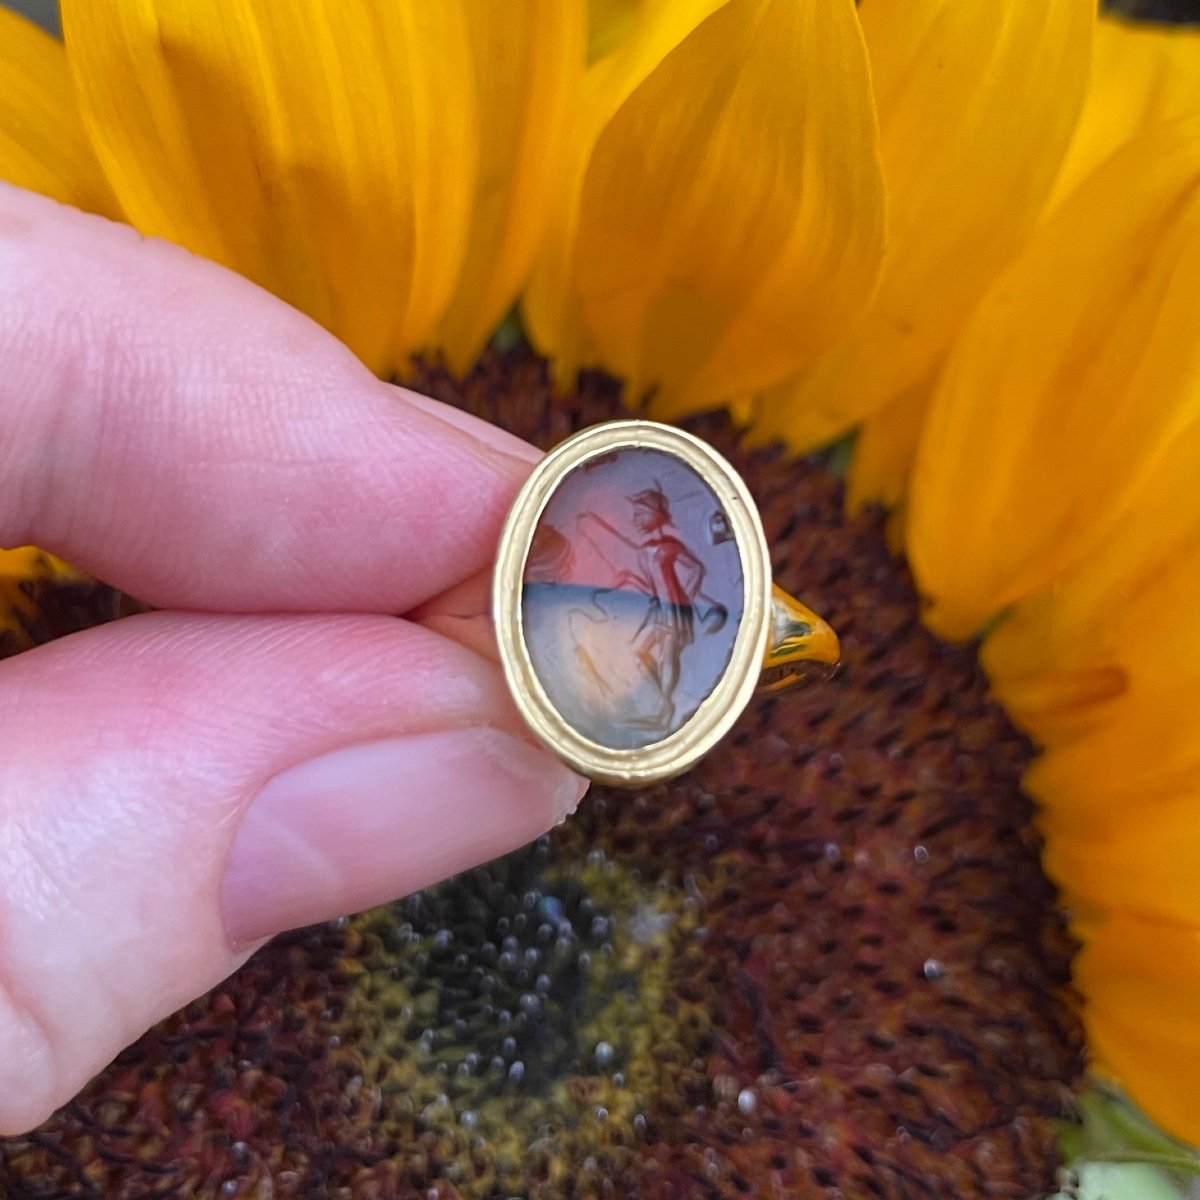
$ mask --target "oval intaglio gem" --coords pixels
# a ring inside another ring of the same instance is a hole
[[[744,613],[745,591],[742,559],[728,514],[704,479],[680,457],[657,449],[632,445],[592,457],[567,472],[541,509],[524,564],[521,592],[523,638],[533,669],[551,704],[566,723],[588,740],[610,750],[635,750],[669,738],[691,720],[727,670]]]

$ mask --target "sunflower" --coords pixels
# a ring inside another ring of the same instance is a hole
[[[515,304],[529,340],[568,388],[581,368],[600,368],[623,383],[627,400],[666,420],[724,406],[752,443],[808,452],[858,432],[849,473],[850,505],[887,504],[893,537],[915,570],[929,628],[948,641],[976,639],[995,695],[1040,750],[1024,781],[1038,805],[1046,861],[1080,947],[1073,971],[1095,1074],[1117,1083],[1171,1135],[1200,1145],[1193,1081],[1200,1072],[1200,738],[1194,714],[1200,699],[1200,316],[1200,40],[1194,32],[1096,17],[1094,0],[1014,0],[1002,6],[926,0],[583,0],[218,3],[214,0],[63,0],[64,46],[0,9],[0,175],[175,242],[244,274],[322,322],[379,374],[411,379],[417,354],[465,373]],[[30,557],[8,561],[9,575],[58,569]]]

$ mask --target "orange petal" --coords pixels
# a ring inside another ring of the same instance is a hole
[[[642,16],[647,0],[588,0],[588,61],[594,61],[616,50],[633,32]]]
[[[1083,1014],[1093,1060],[1100,1070],[1115,1077],[1147,1115],[1167,1131],[1192,1144],[1200,1144],[1200,1110],[1194,1100],[1200,1070],[1200,928],[1165,924],[1126,914],[1113,914],[1090,930],[1088,941],[1075,963],[1075,983],[1086,998]]]
[[[1019,602],[984,642],[983,660],[997,694],[1012,716],[1042,744],[1055,746],[1107,720],[1107,704],[1129,691],[1173,685],[1196,647],[1174,645],[1171,638],[1190,631],[1189,598],[1171,601],[1172,589],[1200,565],[1200,498],[1195,489],[1200,460],[1200,422],[1195,422],[1173,438],[1150,483],[1134,496],[1106,538],[1103,546],[1057,583]],[[1172,612],[1178,627],[1165,628]]]
[[[1200,729],[1194,717],[1200,706],[1200,561],[1200,499],[1189,500],[1195,526],[1193,540],[1162,561],[1148,556],[1156,569],[1134,564],[1135,592],[1105,616],[1103,612],[1076,634],[1083,649],[1074,649],[1074,637],[1066,645],[1075,660],[1075,675],[1111,671],[1121,684],[1109,693],[1083,698],[1073,724],[1060,729],[1061,715],[1036,709],[1025,713],[1027,727],[1047,748],[1027,774],[1026,788],[1046,806],[1047,819],[1060,829],[1102,834],[1118,821],[1151,816],[1155,809],[1177,803],[1179,798],[1200,795]],[[1071,593],[1080,585],[1066,582],[1064,607],[1073,607]],[[1090,627],[1098,644],[1094,651],[1085,647]],[[1048,682],[1067,673],[1062,668],[1044,674]],[[1152,543],[1156,532],[1147,526],[1143,536]],[[1045,641],[1052,646],[1055,634],[1051,631]],[[1007,683],[998,692],[1006,699]],[[1109,593],[1121,597],[1124,587]]]
[[[1044,806],[1048,818],[1062,831],[1108,828],[1135,804],[1147,820],[1157,807],[1173,804],[1180,797],[1200,798],[1200,751],[1191,719],[1200,688],[1193,678],[1174,688],[1163,688],[1152,696],[1130,693],[1111,703],[1102,722],[1078,732],[1062,745],[1046,749],[1026,774],[1025,789]]]
[[[626,99],[596,139],[581,193],[567,279],[567,304],[577,306],[597,363],[627,381],[634,394],[656,387],[655,411],[663,417],[716,402],[779,379],[822,351],[866,302],[881,255],[883,206],[864,50],[850,0],[730,0],[679,43]]]
[[[110,180],[132,221],[145,232],[169,238],[243,273],[311,315],[344,340],[378,373],[406,366],[409,354],[427,343],[449,301],[461,268],[475,186],[478,137],[473,65],[462,0],[366,0],[349,6],[333,0],[275,0],[262,4],[196,0],[63,0],[64,31],[85,122]]]
[[[1041,230],[981,302],[941,374],[918,452],[910,506],[909,553],[923,590],[933,602],[928,618],[937,632],[955,638],[968,636],[994,614],[1068,574],[1091,551],[1100,549],[1124,510],[1157,473],[1174,438],[1200,411],[1200,348],[1195,315],[1200,303],[1200,122],[1186,122],[1140,139],[1103,166]]]
[[[572,268],[585,175],[597,138],[632,93],[697,26],[729,0],[656,0],[652,3],[612,1],[591,4],[589,12],[593,62],[585,76],[581,112],[560,166],[558,192],[537,264],[521,301],[522,314],[533,344],[550,359],[558,386],[569,387],[580,364],[596,357],[588,345],[579,307],[572,299]]]
[[[83,209],[111,216],[119,216],[119,210],[86,137],[80,117],[62,44],[32,23],[6,7],[0,6],[0,178]]]
[[[847,502],[851,513],[870,503],[878,503],[894,508],[899,505],[907,492],[909,473],[929,405],[932,382],[921,381],[864,421],[856,440],[848,479]]]
[[[760,431],[802,449],[827,442],[921,382],[944,353],[964,317],[1037,222],[1071,136],[1084,92],[1095,11],[1095,0],[1008,0],[1004,3],[963,3],[959,0],[871,0],[858,8],[868,46],[880,124],[880,149],[889,204],[889,245],[878,293],[864,319],[808,371],[760,398]]]
[[[582,0],[512,0],[504,5],[478,5],[471,10],[470,33],[475,67],[480,129],[480,161],[464,267],[449,309],[441,323],[438,339],[453,370],[464,373],[515,300],[531,270],[561,184],[560,173],[569,138],[577,127],[585,62],[586,11]]]
[[[1200,30],[1184,25],[1157,25],[1142,21],[1129,21],[1102,13],[1096,27],[1090,75],[1082,112],[1049,203],[1055,207],[1106,158],[1144,130],[1200,111]]]
[[[1047,874],[1076,895],[1083,896],[1097,906],[1134,913],[1153,920],[1200,926],[1200,879],[1195,868],[1200,856],[1200,784],[1190,790],[1182,790],[1169,799],[1143,798],[1138,804],[1115,806],[1097,815],[1095,820],[1067,824],[1048,811],[1042,824],[1046,838],[1045,863]]]
[[[1195,870],[1200,843],[1200,750],[1193,720],[1200,683],[1194,670],[1191,677],[1172,687],[1123,695],[1106,706],[1103,721],[1069,732],[1069,740],[1043,751],[1026,776],[1025,789],[1042,805],[1039,822],[1047,841],[1046,868],[1061,886],[1100,905],[1121,907],[1160,919],[1200,923],[1200,889]]]

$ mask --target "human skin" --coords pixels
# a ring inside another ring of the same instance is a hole
[[[574,808],[584,783],[528,739],[493,661],[448,637],[438,597],[476,594],[489,566],[504,513],[538,453],[497,429],[375,379],[334,339],[300,314],[230,272],[125,228],[0,184],[0,545],[38,544],[160,610],[74,635],[0,663],[0,1134],[32,1128],[148,1026],[229,975],[270,934],[384,902],[532,840]],[[428,613],[428,625],[395,616]]]

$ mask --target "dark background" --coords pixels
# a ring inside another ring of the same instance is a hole
[[[1187,22],[1200,22],[1200,0],[1109,0],[1109,4],[1101,4],[1105,8],[1111,8],[1112,11],[1128,13],[1130,17],[1144,17],[1148,20],[1187,20]]]
[[[15,9],[48,28],[58,31],[58,0],[4,0],[4,6]]]
[[[1112,0],[1105,6],[1112,10],[1143,18],[1155,20],[1173,20],[1189,22],[1200,22],[1200,0]]]

